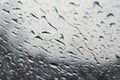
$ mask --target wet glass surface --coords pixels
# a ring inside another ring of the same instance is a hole
[[[0,80],[120,80],[120,0],[0,0]]]

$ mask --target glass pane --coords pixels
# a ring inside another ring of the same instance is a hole
[[[120,0],[0,0],[0,80],[120,80],[120,62],[119,64],[120,58]]]

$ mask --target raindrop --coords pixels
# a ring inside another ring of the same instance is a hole
[[[120,56],[116,55],[115,55],[118,60],[120,57]]]
[[[35,38],[42,40],[44,40],[39,36],[35,36]]]
[[[10,19],[16,23],[18,23],[18,19]]]
[[[35,14],[31,13],[30,13],[34,18],[39,19]]]
[[[110,27],[114,27],[115,25],[115,23],[110,23]]]
[[[9,14],[11,12],[9,10],[3,9],[2,8],[3,11]]]
[[[71,5],[78,6],[80,5],[73,2],[68,3]]]
[[[103,36],[99,36],[99,39],[104,38]]]
[[[35,33],[32,29],[31,32],[32,34],[36,34]]]
[[[46,31],[42,31],[43,34],[52,34],[50,32]]]
[[[108,17],[112,17],[110,16],[114,17],[114,14],[113,13],[109,13],[107,16]]]
[[[11,8],[14,10],[22,10],[19,8]]]
[[[94,1],[93,4],[95,6],[100,6],[98,7],[102,8],[101,4],[97,1]]]

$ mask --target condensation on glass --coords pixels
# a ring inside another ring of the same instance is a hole
[[[0,0],[0,80],[120,80],[120,0]]]

